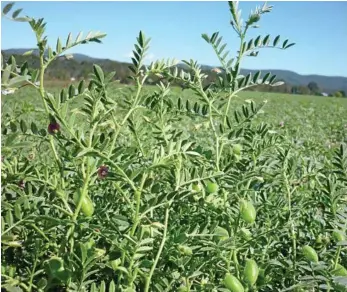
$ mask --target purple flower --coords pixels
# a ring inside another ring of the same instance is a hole
[[[54,122],[50,122],[50,124],[48,126],[48,130],[49,134],[53,134],[51,135],[55,134],[60,131],[60,125],[56,122],[52,121]]]
[[[98,175],[99,179],[103,179],[106,178],[107,174],[108,175],[109,168],[107,166],[103,165],[104,166],[100,166],[98,170]]]

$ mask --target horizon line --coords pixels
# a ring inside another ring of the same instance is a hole
[[[247,70],[262,71],[266,70],[267,71],[276,70],[281,71],[285,71],[293,73],[302,76],[319,76],[323,77],[342,78],[347,78],[347,75],[343,76],[344,75],[325,75],[316,73],[314,74],[306,74],[298,73],[298,72],[286,69],[274,69],[276,68],[268,69],[259,69],[241,68],[241,70]],[[121,61],[109,58],[105,58],[95,57],[82,53],[74,53],[68,54],[68,53],[61,56],[68,55],[80,55],[85,56],[92,59],[101,60],[108,60],[120,63],[132,64],[131,63],[130,59],[129,62],[125,61]],[[1,51],[14,50],[29,50],[27,51],[34,50],[38,50],[38,48],[11,48],[5,49],[1,48]],[[204,66],[220,68],[220,65],[214,65],[202,64],[198,62],[199,65]],[[180,63],[177,64],[182,64],[187,65],[181,61],[184,61],[180,59]],[[165,59],[176,59],[174,58],[162,58]],[[159,59],[157,60],[161,60],[163,59]]]

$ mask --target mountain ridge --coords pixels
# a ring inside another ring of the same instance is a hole
[[[259,71],[264,72],[270,72],[273,74],[277,75],[277,79],[280,79],[293,86],[307,86],[309,82],[314,82],[318,84],[322,90],[328,93],[331,93],[335,91],[343,90],[347,93],[347,77],[343,76],[330,76],[318,74],[300,74],[293,71],[282,69],[262,69],[262,70],[242,68],[241,70],[241,74],[255,73]],[[126,62],[103,58],[98,58],[79,53],[74,53],[76,54],[71,54],[76,62],[100,63],[109,62],[114,63],[120,65],[127,65],[131,62]],[[33,55],[38,55],[38,49],[14,48],[12,49],[6,49],[2,50],[2,54],[9,55],[22,55],[26,52],[33,50]],[[213,66],[200,64],[201,68],[208,71],[219,66]],[[182,67],[187,66],[181,62],[178,66]]]

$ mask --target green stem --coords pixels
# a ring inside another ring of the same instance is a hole
[[[137,83],[137,90],[133,104],[126,115],[123,119],[121,123],[118,127],[113,138],[113,139],[108,156],[106,157],[110,158],[111,155],[115,145],[116,141],[121,130],[131,114],[135,111],[138,103],[140,94],[143,87],[138,78]]]
[[[21,224],[27,220],[32,217],[34,217],[33,215],[29,215],[29,216],[18,221],[3,232],[2,233],[1,235],[4,236],[4,235],[15,227]]]
[[[219,170],[219,159],[220,161],[219,152],[219,138],[216,131],[215,127],[213,123],[212,110],[212,101],[209,101],[209,119],[211,127],[213,131],[216,143],[215,145],[216,147],[216,166],[218,172]]]
[[[75,222],[77,218],[81,208],[83,200],[87,195],[89,182],[90,180],[90,175],[89,168],[87,165],[87,169],[82,189],[79,197],[78,200],[77,206],[73,215],[72,220]],[[67,234],[70,238],[70,252],[71,256],[73,254],[74,244],[74,238],[75,224],[73,224],[70,228]],[[72,261],[71,260],[69,264],[71,271],[72,269]],[[84,158],[83,165],[85,161],[85,159]],[[71,281],[70,277],[69,282]]]
[[[292,245],[293,251],[293,269],[295,272],[296,268],[297,248],[296,237],[294,224],[292,220],[291,198],[292,192],[290,191],[288,179],[286,174],[283,170],[283,175],[285,180],[285,184],[287,192],[288,205],[289,213],[289,220],[291,228]],[[294,283],[295,281],[295,275],[294,273],[293,277]]]
[[[36,230],[47,242],[50,242],[50,239],[42,232],[44,231],[42,231],[34,224],[30,224],[30,226]]]
[[[223,124],[225,128],[227,124],[226,120],[227,122],[227,117],[228,115],[231,102],[232,97],[236,94],[233,93],[232,94],[230,89],[230,94],[229,93],[227,105],[224,116],[224,119]]]
[[[338,246],[335,256],[334,263],[334,269],[337,269],[337,267],[339,260],[340,255],[342,247],[343,246]]]
[[[206,180],[211,178],[218,177],[224,175],[224,173],[222,172],[218,172],[220,173],[215,174],[200,178],[193,179],[182,183],[180,184],[180,188],[186,185],[189,185],[195,182],[198,182]]]
[[[76,208],[72,219],[75,220],[77,219],[79,213],[82,206],[83,201],[84,199],[87,195],[88,191],[88,187],[90,179],[89,167],[87,167],[87,170],[83,185]]]
[[[137,227],[142,217],[140,217],[140,216],[141,196],[144,184],[147,178],[147,174],[143,174],[139,190],[137,190],[134,185],[134,195],[136,203],[136,207],[135,214],[133,220],[133,225],[130,232],[130,236],[134,236]],[[124,266],[126,254],[123,251],[122,258],[122,266]],[[119,285],[121,284],[122,274],[121,274],[118,282],[117,289],[119,289]],[[131,277],[129,281],[129,285],[130,284],[134,281],[134,277]],[[134,265],[133,264],[133,256],[130,261],[130,266]]]
[[[239,263],[237,259],[237,250],[235,249],[233,253],[233,261],[235,266],[237,278],[241,277],[240,276],[239,273],[240,275],[239,268]]]
[[[31,292],[33,284],[33,280],[34,276],[37,263],[37,255],[36,253],[35,258],[34,264],[33,266],[30,277],[28,291]]]
[[[40,72],[39,79],[40,81],[39,90],[46,113],[49,116],[50,113],[49,110],[47,103],[45,99],[44,78],[44,77],[46,66],[44,63],[44,51],[40,49]],[[53,136],[49,134],[49,141],[55,160],[60,171],[60,175],[61,187],[63,191],[65,188],[64,173],[63,166],[61,160],[60,160],[54,143]],[[71,211],[64,199],[64,204],[67,209],[68,212]],[[38,42],[40,41],[38,38]]]
[[[136,207],[134,219],[134,224],[131,230],[131,236],[133,236],[137,227],[137,226],[139,223],[140,214],[141,198],[143,187],[145,182],[147,178],[147,174],[145,173],[144,173],[141,180],[140,189],[135,191],[134,195],[135,197],[136,203]]]
[[[170,210],[168,206],[165,211],[165,212],[164,230],[162,240],[158,251],[154,262],[152,266],[149,274],[146,280],[144,292],[148,292],[150,287],[151,279],[153,275],[155,269],[157,265],[163,249],[165,244],[167,233],[168,226],[169,212]]]
[[[237,57],[236,64],[238,64],[240,66],[241,59],[243,54],[241,53],[242,47],[246,32],[247,29],[245,29],[244,33],[239,34],[240,38],[240,40],[239,53]],[[223,124],[224,124],[224,128],[226,125],[226,119],[229,112],[230,105],[232,97],[234,97],[239,90],[231,93],[231,90],[229,93],[227,106],[225,112]],[[244,88],[240,89],[243,90]]]

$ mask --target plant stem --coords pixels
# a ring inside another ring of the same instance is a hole
[[[134,219],[134,224],[131,230],[131,231],[130,235],[133,236],[139,222],[140,215],[141,197],[143,187],[145,182],[147,178],[147,174],[145,172],[142,177],[140,188],[140,190],[135,191],[134,196],[135,196],[136,204],[136,209]]]
[[[293,251],[293,266],[294,272],[296,269],[296,262],[297,252],[296,237],[294,224],[292,220],[291,198],[292,193],[291,193],[287,176],[285,172],[286,171],[283,171],[283,175],[285,180],[285,184],[287,192],[288,205],[289,213],[289,220],[291,228],[292,245]],[[295,281],[295,275],[294,273],[293,277],[294,283]]]
[[[37,253],[35,256],[35,259],[33,267],[31,272],[29,284],[28,291],[31,292],[33,284],[33,280],[37,263]]]
[[[144,292],[148,292],[150,287],[151,279],[155,269],[160,257],[165,244],[167,233],[169,214],[169,212],[170,210],[168,206],[165,211],[165,212],[164,230],[162,240],[158,251],[156,257],[149,274],[146,280]]]
[[[116,141],[121,130],[129,117],[136,109],[139,99],[140,94],[143,87],[139,80],[137,80],[137,90],[134,101],[131,108],[129,110],[126,115],[123,119],[121,123],[118,127],[113,138],[112,144],[111,145],[110,150],[107,157],[110,158],[112,154]]]
[[[335,256],[334,263],[334,269],[337,269],[337,267],[341,251],[342,247],[343,246],[338,246]]]
[[[77,219],[78,215],[82,205],[84,199],[87,195],[88,191],[88,187],[90,179],[89,167],[87,167],[86,177],[85,177],[83,185],[76,208],[72,219],[75,220]]]
[[[87,170],[86,172],[84,181],[82,189],[80,195],[78,199],[77,207],[76,208],[73,216],[72,219],[75,222],[77,218],[82,205],[83,199],[84,201],[85,196],[87,196],[89,182],[90,180],[89,166],[87,166]],[[74,236],[75,224],[73,224],[70,228],[67,234],[70,238],[70,254],[72,255],[74,247]],[[71,270],[72,270],[72,262],[71,260],[69,265]],[[71,277],[69,280],[70,283],[71,279]],[[83,165],[84,163],[86,161],[83,161]],[[70,284],[69,282],[68,285]]]

